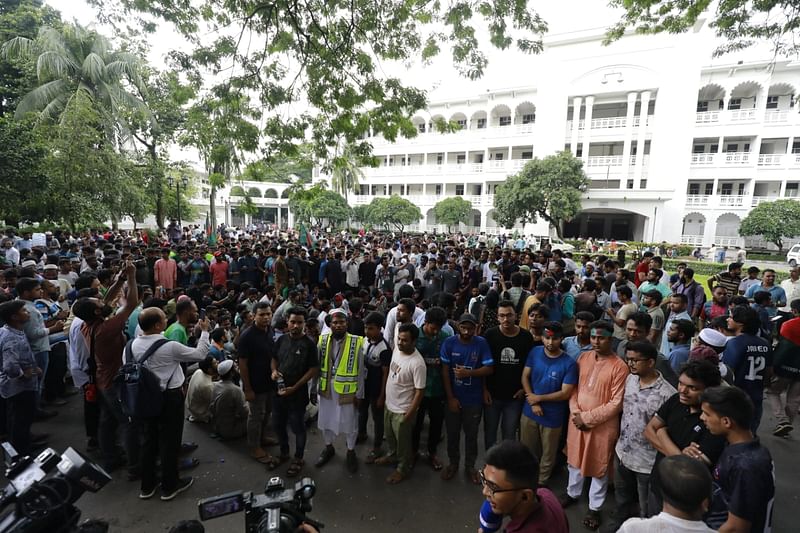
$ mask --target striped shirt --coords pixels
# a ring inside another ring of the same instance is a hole
[[[734,296],[738,294],[741,278],[738,276],[734,276],[729,272],[722,272],[712,277],[715,282],[714,286],[721,286],[725,288],[729,296]]]

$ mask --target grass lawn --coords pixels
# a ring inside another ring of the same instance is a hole
[[[711,292],[709,289],[707,283],[709,276],[705,275],[695,274],[694,279],[703,286],[706,296],[706,298],[709,302],[712,298]]]

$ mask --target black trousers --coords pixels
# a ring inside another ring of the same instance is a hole
[[[160,416],[141,420],[144,436],[144,442],[141,455],[141,486],[142,492],[149,492],[158,485],[156,473],[156,459],[160,457],[161,465],[161,486],[163,492],[171,492],[177,487],[178,479],[178,463],[184,414],[184,397],[181,388],[167,390],[163,392],[163,407]]]
[[[384,437],[384,407],[377,407],[377,399],[365,399],[359,404],[358,413],[358,435],[367,435],[367,427],[370,410],[372,413],[374,428],[374,448],[377,449],[381,447]]]
[[[30,429],[34,420],[34,415],[36,408],[36,398],[35,391],[31,390],[27,390],[5,399],[6,409],[6,420],[8,439],[15,448],[17,452],[24,455],[30,452],[31,438]]]
[[[415,453],[419,451],[422,430],[424,425],[425,415],[427,414],[430,420],[427,443],[427,450],[430,455],[436,455],[438,446],[442,439],[442,433],[445,416],[445,400],[444,396],[431,397],[425,396],[422,400],[420,407],[417,413],[415,424],[412,430],[412,449]]]
[[[43,389],[43,396],[45,400],[52,400],[59,396],[63,396],[66,390],[64,379],[67,369],[67,342],[63,342],[53,345],[51,348],[47,370],[44,380]]]
[[[98,397],[100,408],[100,415],[98,437],[100,448],[102,453],[104,466],[112,466],[119,459],[118,446],[118,439],[122,442],[127,458],[128,471],[134,473],[138,472],[140,457],[140,430],[138,426],[138,421],[131,421],[122,411],[121,405],[112,390],[98,390]]]

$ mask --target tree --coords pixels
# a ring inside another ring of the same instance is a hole
[[[617,40],[630,28],[641,34],[670,33],[683,33],[693,28],[701,17],[705,17],[708,9],[713,8],[710,25],[724,41],[714,52],[715,56],[747,48],[759,42],[770,41],[775,55],[790,57],[800,54],[800,41],[797,37],[800,26],[800,4],[795,0],[753,2],[749,0],[727,0],[716,2],[709,0],[665,0],[657,2],[650,0],[611,0],[611,6],[626,10],[621,20],[608,31],[606,43]]]
[[[483,74],[488,60],[479,46],[479,31],[487,33],[492,46],[503,50],[515,46],[522,51],[536,53],[542,50],[541,36],[547,26],[525,0],[504,0],[437,2],[318,0],[296,1],[228,0],[91,0],[101,21],[124,26],[139,20],[142,31],[154,31],[153,17],[167,22],[193,43],[198,43],[200,35],[219,35],[215,43],[205,46],[199,44],[192,53],[175,52],[171,55],[188,69],[209,70],[212,78],[223,72],[227,84],[257,94],[262,107],[272,111],[302,99],[308,110],[298,116],[274,111],[264,123],[265,149],[274,154],[286,153],[288,147],[309,139],[316,160],[327,161],[333,150],[342,145],[359,145],[365,154],[371,151],[367,138],[372,131],[393,142],[399,134],[411,138],[418,133],[410,118],[427,104],[424,91],[405,85],[402,79],[385,75],[380,63],[435,58],[443,46],[451,50],[454,64],[464,76],[475,80]],[[229,29],[238,25],[241,33],[232,36]],[[359,167],[369,163],[357,161]]]
[[[289,201],[288,206],[298,223],[312,223],[312,215],[311,202],[314,200],[326,190],[324,182],[319,182],[313,186],[307,188],[299,184],[295,184],[287,189]]]
[[[469,201],[457,196],[444,199],[438,202],[434,207],[434,212],[437,222],[443,224],[447,225],[449,232],[451,226],[456,226],[462,223],[467,224],[472,210],[472,205]],[[417,219],[418,221],[421,217],[421,212]]]
[[[292,149],[289,154],[282,154],[261,159],[248,164],[242,173],[241,180],[247,180],[278,183],[292,183],[294,177],[305,183],[311,183],[313,164],[306,146],[301,146],[296,149]]]
[[[388,231],[390,225],[395,227],[398,231],[402,233],[407,225],[418,223],[422,216],[420,209],[408,200],[395,195],[387,198],[376,198],[367,206],[367,218],[368,222],[374,225],[383,226]]]
[[[42,193],[46,188],[45,162],[49,148],[39,130],[34,129],[31,120],[17,121],[10,117],[0,116],[0,196],[3,200],[0,204],[0,217],[8,225],[19,227],[20,222],[31,222],[43,220],[46,216],[45,197]]]
[[[582,169],[582,161],[566,150],[556,155],[533,159],[517,174],[509,177],[505,182],[497,187],[494,198],[495,220],[507,228],[511,228],[519,221],[526,223],[535,223],[539,217],[550,223],[561,238],[562,223],[570,220],[581,211],[581,194],[588,187],[589,181]]]
[[[787,199],[761,203],[750,211],[741,223],[739,229],[739,235],[744,236],[762,236],[767,241],[775,244],[781,253],[785,238],[792,238],[800,235],[800,203],[794,200]]]
[[[370,205],[358,205],[352,208],[352,220],[357,223],[364,227],[369,227],[372,223],[370,217]]]
[[[35,60],[39,85],[21,98],[14,114],[19,118],[30,112],[37,112],[39,121],[52,123],[60,120],[65,108],[80,94],[87,95],[100,114],[107,141],[118,142],[120,133],[123,141],[127,138],[127,126],[122,110],[135,109],[146,112],[146,105],[126,90],[125,81],[140,83],[139,76],[140,60],[132,54],[113,50],[109,41],[95,31],[86,29],[78,25],[65,25],[59,29],[45,26],[40,28],[35,39],[19,36],[5,42],[0,49],[4,58]]]
[[[242,202],[237,206],[236,210],[239,214],[252,216],[258,213],[258,206],[254,202],[250,195],[245,195]]]
[[[311,216],[318,224],[322,225],[323,221],[327,221],[329,225],[335,226],[348,220],[351,215],[351,210],[344,198],[339,194],[330,190],[323,190],[313,197],[308,204]]]

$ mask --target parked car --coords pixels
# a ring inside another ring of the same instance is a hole
[[[794,244],[788,252],[786,258],[789,265],[794,268],[796,266],[800,263],[800,244]]]

